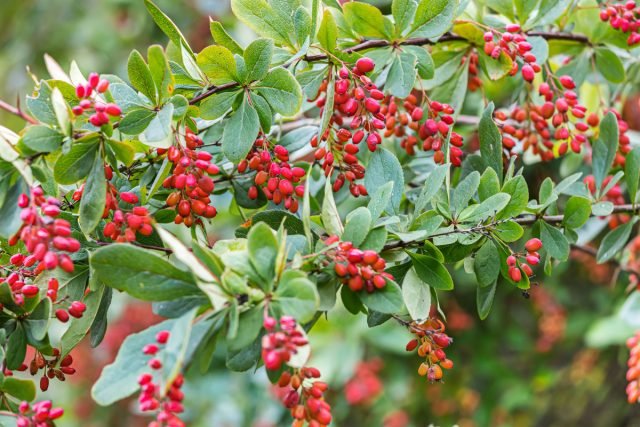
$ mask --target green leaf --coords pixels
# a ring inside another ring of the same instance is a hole
[[[313,319],[319,304],[319,297],[315,286],[302,272],[294,270],[286,270],[280,279],[278,286],[274,295],[274,302],[278,303],[284,314],[292,316],[300,323],[305,323]]]
[[[633,227],[639,218],[633,216],[632,220],[608,232],[608,233],[603,239],[597,252],[596,261],[599,263],[603,263],[611,259],[624,248],[631,234]]]
[[[494,217],[506,207],[511,197],[509,194],[503,193],[497,193],[478,204],[469,206],[467,209],[463,210],[459,216],[459,220],[471,223],[475,223],[482,222],[491,217]]]
[[[232,339],[227,339],[229,350],[233,351],[237,351],[253,343],[260,333],[263,326],[264,308],[262,305],[257,305],[240,314],[238,320],[238,327],[234,336]]]
[[[507,221],[497,224],[494,232],[497,237],[507,243],[516,241],[520,239],[524,233],[523,227],[517,223],[513,221]]]
[[[400,35],[407,29],[408,29],[415,15],[418,4],[418,0],[393,0],[391,9],[394,20],[395,21],[396,35]]]
[[[419,322],[428,318],[431,305],[431,290],[428,284],[421,280],[413,267],[406,274],[402,283],[402,292],[405,305],[412,319]]]
[[[390,94],[400,98],[405,98],[412,92],[416,78],[416,68],[417,58],[412,53],[402,52],[394,56],[386,79],[385,88]]]
[[[222,150],[226,157],[233,163],[237,163],[244,159],[251,149],[260,129],[259,118],[256,110],[250,105],[247,97],[245,96],[239,108],[232,115],[224,128],[222,139]]]
[[[485,287],[478,286],[477,289],[476,295],[477,311],[480,318],[482,320],[486,319],[491,309],[495,296],[497,285],[497,281],[494,281],[489,285]]]
[[[602,182],[607,175],[617,152],[619,136],[618,124],[616,116],[611,111],[605,115],[600,124],[600,133],[598,139],[593,146],[592,161],[594,176],[596,184],[596,188],[600,189]]]
[[[294,47],[290,39],[293,32],[293,21],[276,12],[271,5],[265,0],[231,0],[231,7],[234,15],[257,33],[262,36],[273,39],[278,44]],[[291,13],[292,9],[287,12]]]
[[[0,388],[2,392],[10,395],[21,401],[27,401],[29,402],[34,400],[36,396],[36,390],[34,381],[26,379],[18,379],[20,378],[10,377],[5,377]]]
[[[93,231],[101,221],[105,208],[107,189],[107,183],[104,170],[104,161],[100,155],[95,156],[94,164],[87,179],[80,203],[78,222],[81,230],[87,235]]]
[[[173,92],[175,84],[175,78],[171,72],[167,58],[162,47],[158,45],[153,45],[148,48],[147,54],[149,70],[150,70],[158,95],[159,101],[169,98]]]
[[[604,78],[613,83],[622,83],[626,78],[624,66],[619,56],[609,49],[605,47],[596,47],[594,56],[596,69],[601,73]]]
[[[529,199],[529,195],[527,183],[523,176],[519,175],[505,182],[502,188],[502,192],[509,194],[512,197],[507,205],[498,216],[498,219],[502,219],[511,218],[519,215],[526,209]]]
[[[336,24],[335,19],[332,14],[328,9],[325,9],[321,23],[318,31],[317,38],[321,46],[325,48],[328,52],[334,52],[336,48],[337,41],[338,35],[338,30]]]
[[[265,98],[274,111],[284,116],[292,116],[297,114],[302,104],[302,92],[300,86],[297,81],[287,69],[279,67],[273,70],[268,73],[265,78],[258,82],[255,87],[259,94]]]
[[[105,290],[104,284],[99,284],[97,288],[89,293],[83,300],[87,308],[81,318],[73,318],[69,327],[62,336],[60,343],[61,351],[61,357],[65,357],[72,349],[76,347],[89,331],[92,326],[98,312]]]
[[[543,221],[539,221],[540,229],[540,238],[543,242],[543,246],[549,255],[560,261],[564,261],[568,258],[570,249],[569,247],[569,243],[566,238],[558,228],[550,225]]]
[[[97,250],[91,254],[90,260],[91,266],[98,279],[106,285],[125,292],[136,298],[148,301],[163,301],[175,299],[182,297],[202,294],[195,282],[193,276],[189,273],[174,267],[171,263],[154,252],[133,246],[121,244],[113,244]]]
[[[483,201],[496,194],[500,192],[500,184],[499,179],[494,169],[490,168],[486,168],[481,177],[478,192],[479,199]]]
[[[427,205],[436,194],[440,190],[449,170],[449,164],[443,164],[435,167],[430,173],[424,182],[422,190],[418,198],[415,203],[414,214],[416,216],[420,214],[425,209]]]
[[[247,235],[248,243],[249,260],[251,264],[256,271],[265,281],[262,285],[263,289],[268,290],[271,288],[273,279],[275,275],[276,260],[278,252],[279,244],[274,232],[266,223],[260,222],[252,227]]]
[[[417,64],[416,65],[419,76],[423,79],[429,80],[433,78],[435,73],[435,65],[433,60],[431,56],[427,50],[424,46],[403,46],[403,51],[410,53],[416,56],[417,60]]]
[[[157,104],[158,102],[157,90],[149,67],[142,56],[137,50],[133,50],[130,55],[128,60],[127,67],[129,80],[133,87],[146,96],[152,103]]]
[[[155,111],[143,108],[139,108],[131,111],[121,120],[119,125],[118,130],[124,134],[131,135],[137,135],[143,132],[157,114]]]
[[[480,121],[478,130],[480,143],[480,149],[481,155],[489,167],[495,171],[501,184],[503,173],[503,148],[501,135],[493,119],[494,106],[492,102],[485,109]]]
[[[52,126],[56,126],[58,125],[55,113],[52,107],[51,96],[52,89],[47,82],[43,80],[39,84],[38,90],[36,96],[27,96],[26,101],[27,107],[32,116],[41,122]]]
[[[243,54],[243,50],[237,42],[229,35],[220,22],[216,21],[210,21],[210,31],[215,43],[222,46],[227,48],[234,54],[241,55]]]
[[[246,78],[246,82],[250,82],[263,79],[267,74],[271,61],[274,47],[273,40],[261,38],[255,40],[245,49],[244,56],[247,76]]]
[[[343,11],[345,19],[353,29],[359,34],[366,37],[381,38],[385,39],[388,35],[384,32],[385,26],[384,17],[379,9],[369,4],[357,2],[350,2],[343,5]]]
[[[436,290],[453,290],[454,284],[450,274],[443,264],[438,260],[430,256],[407,252],[411,257],[416,274],[420,277],[420,279]]]
[[[571,196],[567,202],[564,213],[563,224],[566,228],[574,229],[578,228],[585,224],[589,218],[591,213],[591,204],[588,198],[576,196]]]
[[[216,93],[202,101],[200,105],[200,114],[203,119],[210,120],[215,120],[225,115],[228,111],[232,109],[234,103],[240,93],[239,91],[233,91],[231,92],[224,92]]]
[[[36,152],[52,152],[57,150],[62,144],[64,137],[64,135],[48,126],[38,125],[28,127],[22,138],[22,142],[30,149]]]
[[[172,145],[174,136],[172,127],[174,106],[170,103],[167,103],[155,116],[151,121],[143,133],[139,138],[141,142],[149,146],[157,148],[167,148]]]
[[[468,204],[478,189],[480,181],[480,175],[477,171],[473,171],[458,183],[453,193],[451,204],[456,213],[460,213]]]
[[[451,27],[456,7],[458,2],[454,0],[421,0],[416,10],[415,17],[410,34],[416,37],[434,38],[441,35]]]
[[[371,155],[365,176],[365,186],[371,192],[389,182],[393,182],[393,189],[391,199],[386,211],[398,213],[398,211],[404,188],[404,177],[402,168],[396,156],[386,149],[379,146],[375,152]]]
[[[325,184],[324,197],[321,213],[322,223],[327,232],[331,235],[342,235],[344,230],[333,194],[331,180],[327,179]]]
[[[393,182],[389,182],[375,190],[371,197],[367,207],[371,214],[371,225],[374,225],[389,204],[392,195],[393,187]]]
[[[351,242],[355,247],[359,247],[362,242],[364,241],[368,234],[372,223],[372,216],[370,211],[364,207],[359,207],[347,216],[343,234],[342,233],[341,240],[347,242]]]
[[[238,73],[235,60],[232,52],[228,49],[222,46],[213,45],[205,48],[198,54],[196,60],[202,71],[209,78],[212,83],[217,85],[234,81],[238,81]]]
[[[381,289],[376,289],[371,293],[364,291],[357,293],[363,304],[367,306],[370,309],[382,313],[390,314],[397,313],[403,309],[403,298],[401,288],[393,281],[387,279],[386,286]]]
[[[259,121],[262,131],[266,134],[270,131],[272,123],[273,117],[273,113],[271,108],[266,100],[261,96],[255,93],[251,97],[253,104],[253,106],[258,114]]]
[[[155,22],[167,37],[172,41],[175,46],[182,46],[187,49],[187,50],[192,57],[193,53],[189,47],[187,41],[178,28],[167,15],[162,12],[151,0],[145,0],[145,6]]]
[[[493,241],[487,240],[475,254],[474,263],[474,271],[478,283],[480,287],[485,287],[495,282],[499,276],[501,267],[499,253]]]
[[[27,339],[24,328],[21,323],[17,323],[16,329],[11,334],[9,337],[6,349],[5,358],[6,368],[10,370],[14,370],[20,367],[24,360],[26,355]]]
[[[625,175],[625,181],[631,202],[635,204],[640,178],[640,147],[637,147],[627,154],[624,171]]]
[[[95,162],[95,158],[97,157],[99,137],[94,134],[79,140],[73,143],[69,152],[59,157],[56,162],[54,168],[54,177],[57,182],[64,185],[68,185],[73,184],[86,177],[90,172]]]
[[[51,319],[52,303],[48,296],[42,299],[24,322],[24,325],[28,335],[29,336],[38,341],[42,340],[46,337]]]

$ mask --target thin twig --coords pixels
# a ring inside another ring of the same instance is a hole
[[[0,100],[0,109],[8,112],[9,113],[19,117],[31,124],[37,124],[38,122],[36,119],[27,114],[19,108],[13,106],[2,100]]]

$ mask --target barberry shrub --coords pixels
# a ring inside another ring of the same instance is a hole
[[[178,28],[149,0],[144,0],[152,18],[168,38],[168,44],[130,53],[126,76],[84,74],[74,61],[68,71],[47,57],[50,78],[41,78],[22,108],[9,109],[28,123],[19,134],[0,126],[0,297],[1,421],[21,426],[51,426],[63,413],[49,401],[33,402],[37,390],[74,373],[72,350],[87,335],[96,347],[105,333],[112,294],[119,291],[152,304],[165,321],[128,338],[92,388],[92,399],[105,406],[137,393],[140,412],[152,414],[151,426],[185,426],[183,385],[189,370],[208,369],[216,344],[226,351],[226,368],[237,372],[264,366],[295,426],[325,427],[333,422],[322,372],[309,364],[312,340],[307,335],[318,319],[339,304],[374,327],[388,321],[411,333],[405,350],[415,353],[415,374],[439,383],[454,366],[455,346],[439,309],[438,296],[453,291],[456,274],[476,275],[478,317],[488,317],[498,288],[523,293],[569,259],[572,247],[589,251],[599,263],[626,264],[625,249],[637,226],[640,154],[619,111],[638,66],[631,48],[640,40],[639,7],[633,2],[514,1],[392,0],[389,16],[366,2],[231,0],[234,15],[259,36],[244,48],[217,21],[210,21],[213,43],[196,54]],[[599,341],[623,343],[640,324],[640,299],[631,286],[628,299],[615,317],[615,335],[600,324]],[[637,335],[631,339],[627,394],[632,404],[638,400]],[[547,161],[561,166],[538,185],[526,181],[527,171]],[[509,87],[509,97],[495,97],[495,86]],[[350,400],[367,400],[352,392]]]

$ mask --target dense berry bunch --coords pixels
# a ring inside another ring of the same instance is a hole
[[[508,24],[506,27],[506,32],[501,33],[500,31],[493,29],[488,29],[484,34],[484,52],[497,61],[503,53],[510,57],[512,61],[512,67],[510,71],[510,75],[515,75],[519,68],[516,58],[520,58],[524,63],[521,69],[522,77],[528,82],[532,82],[536,74],[541,71],[540,65],[536,63],[536,58],[532,52],[532,46],[527,40],[526,34],[522,33],[519,25],[515,24]]]
[[[626,390],[628,402],[632,404],[636,403],[640,403],[640,331],[632,337],[628,339],[626,344],[630,351],[630,355],[627,363],[628,367],[626,378],[629,383],[627,386]]]
[[[43,373],[39,383],[41,391],[47,391],[51,379],[57,379],[61,381],[65,381],[67,375],[72,375],[76,373],[76,369],[72,367],[73,359],[70,354],[62,357],[59,348],[54,348],[49,359],[46,358],[44,354],[36,350],[32,359],[28,366],[23,364],[18,370],[23,371],[28,369],[30,374],[36,376],[41,369]]]
[[[640,35],[638,31],[640,28],[640,8],[638,8],[634,0],[629,0],[625,2],[617,4],[604,4],[600,12],[600,19],[604,22],[609,22],[611,27],[624,33],[629,33],[627,40],[627,45],[632,46],[640,42]]]
[[[540,261],[540,256],[538,252],[542,247],[542,241],[537,238],[532,238],[525,243],[526,254],[514,253],[508,257],[506,261],[508,268],[509,275],[514,282],[520,282],[523,272],[529,277],[533,276],[532,266],[538,265]]]
[[[540,105],[528,102],[523,106],[515,106],[511,112],[497,111],[495,117],[499,124],[503,135],[503,147],[509,155],[514,155],[517,141],[521,143],[521,152],[531,149],[533,153],[539,155],[543,160],[548,161],[556,157],[554,150],[557,144],[557,155],[564,155],[570,147],[575,154],[580,152],[583,144],[588,140],[584,133],[590,128],[583,120],[586,114],[586,108],[578,102],[577,94],[573,91],[575,84],[570,76],[561,76],[558,80],[559,86],[554,77],[550,78],[551,85],[543,82],[539,87],[539,93],[546,101]]]
[[[136,232],[144,236],[150,236],[153,232],[152,223],[152,219],[147,208],[140,206],[135,206],[129,213],[120,209],[116,209],[113,214],[112,220],[105,225],[103,232],[106,237],[118,242],[131,242],[136,240]],[[121,192],[119,195],[120,200],[127,204],[135,204],[139,201],[137,195],[130,192]]]
[[[113,103],[106,103],[98,97],[109,89],[109,81],[105,79],[101,79],[97,73],[90,73],[87,84],[80,84],[76,86],[76,97],[80,100],[79,104],[72,109],[75,116],[80,116],[86,113],[87,111],[91,113],[89,117],[89,122],[96,127],[100,127],[110,122],[110,117],[120,117],[122,112],[119,106]]]
[[[216,216],[217,212],[216,208],[211,205],[211,195],[215,187],[214,181],[208,175],[218,174],[220,170],[215,164],[211,163],[212,155],[208,152],[196,149],[203,145],[203,141],[197,135],[187,128],[185,135],[185,145],[180,144],[172,146],[167,151],[159,149],[157,153],[162,154],[166,152],[168,160],[174,164],[172,174],[163,181],[163,188],[176,190],[168,196],[166,202],[169,207],[176,207],[177,213],[175,217],[175,223],[191,227],[199,217],[212,218]]]
[[[366,74],[372,72],[376,64],[369,58],[364,57],[359,59],[351,70],[344,66],[339,70],[335,84],[334,110],[329,122],[329,126],[322,136],[320,142],[315,135],[311,141],[311,145],[318,148],[315,153],[315,157],[321,164],[327,177],[335,170],[339,171],[334,182],[334,191],[338,191],[348,180],[350,192],[356,197],[367,194],[365,187],[354,182],[364,177],[365,169],[356,155],[360,151],[359,144],[364,141],[372,153],[382,141],[380,131],[385,128],[384,116],[381,112],[381,102],[385,96],[377,87]],[[322,96],[315,104],[323,110],[327,98]],[[328,81],[321,86],[321,92],[327,91]]]
[[[258,191],[262,191],[268,200],[277,205],[284,202],[285,208],[295,214],[300,206],[296,197],[301,198],[304,194],[304,185],[300,184],[306,173],[303,168],[293,166],[289,164],[289,151],[281,145],[276,145],[271,148],[271,144],[265,137],[260,137],[255,142],[252,150],[245,159],[238,164],[238,172],[243,173],[249,169],[255,172],[254,183],[248,190],[248,197],[253,200],[258,198]]]
[[[303,367],[292,374],[287,371],[283,372],[278,382],[278,386],[282,388],[282,401],[285,407],[289,409],[294,420],[291,427],[303,427],[306,422],[309,427],[325,427],[331,423],[332,418],[331,411],[331,406],[324,400],[324,394],[328,387],[326,383],[318,380],[321,374],[318,369],[310,367]]]
[[[387,280],[393,280],[393,276],[385,271],[386,266],[386,262],[376,251],[370,250],[362,250],[355,248],[351,242],[339,242],[334,251],[327,253],[334,263],[334,270],[340,281],[349,287],[352,291],[357,292],[363,289],[370,293],[385,287]],[[324,241],[328,244],[334,244],[337,240],[337,235]]]
[[[23,223],[19,231],[9,241],[10,246],[22,241],[30,255],[26,256],[22,261],[21,265],[25,267],[35,266],[36,274],[46,269],[54,269],[59,266],[66,271],[71,273],[74,269],[73,261],[66,252],[71,253],[77,252],[80,248],[80,244],[75,238],[71,237],[71,225],[67,220],[55,218],[61,213],[60,202],[52,197],[45,197],[41,187],[33,187],[30,197],[23,193],[18,200],[18,205],[22,208],[21,217]]]
[[[271,317],[265,317],[263,324],[264,328],[268,333],[262,337],[262,356],[266,369],[271,370],[277,370],[290,361],[292,356],[298,352],[298,348],[307,345],[308,341],[305,335],[297,326],[296,320],[290,316],[282,316],[278,321]]]
[[[418,356],[426,360],[419,365],[418,372],[420,376],[426,376],[429,381],[433,382],[442,380],[443,376],[443,369],[451,369],[454,363],[448,359],[444,350],[452,343],[452,339],[445,332],[445,326],[439,319],[431,318],[422,323],[414,322],[408,325],[410,332],[417,336],[406,344],[406,350],[411,352],[417,349]]]
[[[182,402],[184,398],[184,393],[180,390],[184,383],[184,378],[182,374],[178,374],[169,385],[165,385],[161,384],[161,378],[154,380],[154,374],[150,373],[142,373],[138,379],[138,383],[142,389],[138,399],[140,412],[156,412],[156,420],[150,423],[148,427],[185,427],[184,423],[177,414],[182,413],[184,410]],[[155,357],[160,350],[160,346],[165,345],[168,341],[170,334],[168,331],[161,331],[156,334],[156,342],[145,345],[142,351],[146,355],[154,357],[148,363],[150,368],[161,376],[162,363],[160,359]]]
[[[24,401],[19,405],[16,423],[17,427],[51,427],[55,426],[55,420],[63,416],[64,412],[63,408],[52,408],[52,401],[46,400],[30,405],[28,402]]]

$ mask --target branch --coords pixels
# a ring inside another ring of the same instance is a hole
[[[378,47],[399,46],[405,45],[410,46],[415,46],[432,45],[438,43],[454,41],[467,41],[467,39],[452,33],[444,33],[438,40],[434,41],[428,38],[410,38],[399,42],[395,41],[381,40],[367,40],[353,46],[344,50],[346,54]],[[572,41],[585,44],[590,44],[587,37],[579,34],[547,32],[541,31],[531,31],[526,33],[529,36],[534,36],[541,37],[547,40],[559,40]],[[241,86],[236,82],[230,82],[217,86],[211,86],[204,92],[196,96],[189,101],[191,105],[195,104],[212,95],[218,92]],[[328,55],[324,54],[319,54],[315,55],[307,55],[303,58],[308,62],[328,61]]]
[[[15,115],[32,124],[38,124],[38,121],[34,118],[27,114],[18,107],[15,107],[9,104],[4,101],[0,100],[0,109],[6,111],[11,114]]]

